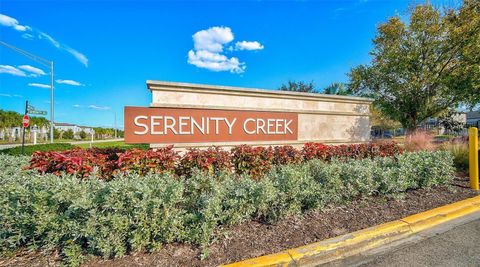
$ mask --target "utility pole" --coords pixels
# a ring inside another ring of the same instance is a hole
[[[9,44],[2,41],[0,41],[0,45],[2,45],[28,58],[48,68],[50,68],[50,99],[50,143],[53,143],[54,139],[53,140],[54,124],[54,65],[53,61],[47,60],[26,51]]]
[[[25,136],[25,133],[26,129],[24,128],[28,127],[28,125],[26,126],[24,122],[23,121],[22,119],[23,128],[22,126],[22,145],[21,150],[22,156],[24,153]],[[26,115],[27,117],[28,111],[28,99],[25,104],[25,108],[24,117],[24,119]]]
[[[50,111],[51,109],[50,116],[50,139],[50,143],[53,143],[54,129],[54,65],[53,61],[50,62],[51,74],[50,72],[51,80],[51,86],[50,105]]]
[[[116,113],[114,110],[114,125],[115,139],[117,139],[117,128],[116,117]]]

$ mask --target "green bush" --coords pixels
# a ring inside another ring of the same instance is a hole
[[[51,144],[45,144],[29,145],[25,145],[24,148],[24,155],[32,155],[34,152],[39,151],[60,151],[69,150],[75,148],[75,146],[68,143],[55,143]],[[12,155],[13,156],[18,155],[22,155],[21,148],[21,146],[5,149],[0,150],[0,154]]]
[[[61,135],[62,137],[63,131],[58,129],[54,127],[54,129],[53,136],[55,140],[56,140],[60,139]]]
[[[17,157],[0,155],[0,166],[6,166],[0,170],[0,254],[5,254],[23,247],[48,250],[58,249],[68,265],[78,265],[89,254],[111,257],[121,256],[131,251],[153,251],[165,243],[178,242],[198,244],[206,250],[221,226],[235,224],[254,218],[270,221],[278,220],[285,216],[299,214],[307,210],[346,202],[353,199],[378,194],[397,194],[409,189],[445,184],[452,179],[454,170],[452,158],[448,151],[404,153],[396,159],[386,158],[325,162],[313,160],[300,164],[276,166],[260,180],[255,180],[246,175],[239,175],[228,172],[211,173],[194,170],[189,178],[177,177],[170,174],[157,174],[149,173],[143,176],[133,173],[118,175],[111,181],[101,181],[94,171],[88,179],[80,180],[74,175],[57,176],[52,174],[41,175],[36,172],[22,169],[28,162],[28,157]]]
[[[281,166],[270,172],[267,178],[272,182],[275,189],[273,193],[275,197],[273,197],[266,215],[268,220],[275,220],[288,215],[301,213],[303,210],[318,207],[320,203],[320,198],[321,194],[320,185],[315,181],[308,168],[308,164],[303,164],[299,165],[291,165]]]
[[[453,175],[455,171],[455,169],[452,156],[446,151],[429,152],[425,151],[421,151],[416,153],[407,153],[401,157],[399,157],[399,176],[403,178],[409,184],[408,188],[417,188],[428,187],[447,183]]]
[[[87,133],[86,132],[82,130],[83,131],[80,131],[78,135],[79,135],[79,138],[83,140],[86,139],[87,135]]]
[[[74,133],[72,129],[69,129],[63,133],[62,138],[63,139],[69,139],[69,140],[74,138]]]

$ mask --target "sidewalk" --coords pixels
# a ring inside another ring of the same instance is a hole
[[[372,266],[377,267],[384,266],[436,266],[480,266],[480,217],[478,213],[472,221],[455,222],[457,225],[450,229],[437,229],[440,233],[433,232],[423,237],[423,239],[404,244],[398,247],[388,248],[380,254],[375,255],[358,257],[353,260],[329,263],[325,266]]]

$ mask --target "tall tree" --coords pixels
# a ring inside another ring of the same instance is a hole
[[[21,127],[23,115],[14,111],[5,111],[0,109],[0,129],[10,127]],[[49,125],[49,121],[43,117],[35,117],[31,116],[30,119],[30,125],[37,125],[38,127],[47,126]]]
[[[450,108],[463,104],[475,105],[480,98],[480,2],[476,0],[465,0],[461,7],[457,9],[442,9],[436,8],[430,4],[418,5],[411,10],[410,21],[407,25],[397,16],[391,18],[385,23],[378,26],[378,32],[373,41],[374,47],[370,53],[373,59],[370,65],[361,65],[351,70],[350,75],[350,88],[360,93],[375,98],[375,104],[381,112],[393,120],[399,121],[408,132],[414,132],[417,126],[428,118],[439,114]]]
[[[460,117],[461,115],[462,114],[453,109],[449,109],[438,117],[438,122],[444,129],[448,131],[459,132],[462,130],[464,123]]]
[[[81,140],[86,139],[87,135],[85,131],[84,132],[83,130],[79,132],[79,136]]]
[[[65,139],[74,139],[74,133],[72,129],[69,129],[63,133],[62,138]]]
[[[400,127],[401,126],[399,122],[390,119],[382,113],[373,105],[370,106],[371,116],[371,123],[372,129],[377,130],[378,130],[383,134],[384,131],[388,130],[392,130]]]
[[[42,127],[44,126],[49,127],[49,122],[46,118],[42,117],[32,117],[34,116],[30,117],[30,125],[36,125],[38,127]]]
[[[315,93],[317,92],[313,83],[314,82],[308,82],[297,81],[299,82],[293,81],[288,81],[288,83],[286,84],[282,84],[282,86],[278,90],[285,91],[302,92]]]
[[[324,94],[339,95],[351,95],[355,93],[343,83],[335,82],[325,88],[323,92]]]
[[[5,111],[0,109],[0,129],[2,128],[15,127],[20,127],[22,124],[22,117],[19,113],[12,111]]]

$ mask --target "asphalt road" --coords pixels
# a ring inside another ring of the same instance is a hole
[[[464,266],[480,266],[480,218],[462,225],[459,225],[445,232],[421,241],[393,251],[388,252],[380,256],[371,256],[368,262],[359,266],[433,266],[453,266],[457,267]]]

